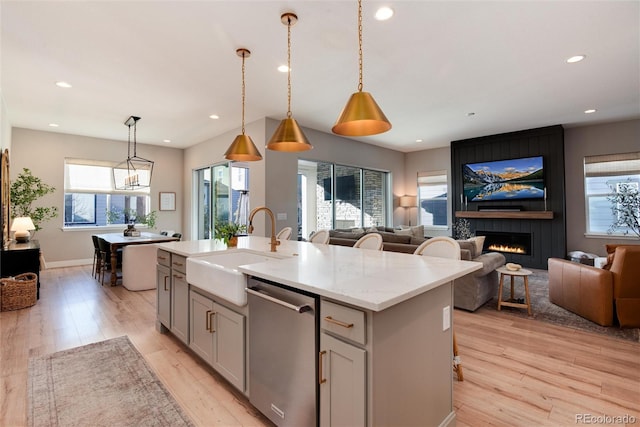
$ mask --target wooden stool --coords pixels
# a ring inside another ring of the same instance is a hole
[[[506,306],[518,308],[527,308],[528,315],[532,317],[532,312],[529,294],[528,280],[528,276],[532,274],[532,271],[524,269],[516,270],[510,270],[505,267],[500,267],[495,270],[500,273],[499,291],[498,300],[498,311],[500,311],[502,306]],[[517,276],[523,277],[525,292],[525,303],[518,303],[514,298],[514,278]],[[509,275],[511,279],[510,300],[506,301],[502,300],[504,277],[505,275]]]

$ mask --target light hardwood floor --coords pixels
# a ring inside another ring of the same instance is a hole
[[[635,417],[635,424],[640,426],[640,344],[511,316],[507,313],[469,313],[456,310],[454,314],[456,333],[464,368],[465,382],[454,381],[454,401],[458,426],[538,426],[581,425],[575,420],[578,414],[615,417]],[[48,269],[42,272],[41,298],[33,308],[0,313],[0,426],[26,426],[28,358],[123,335],[128,336],[176,399],[198,426],[265,426],[269,424],[244,398],[172,336],[160,334],[155,330],[155,291],[130,292],[121,287],[100,286],[91,276],[90,267]]]

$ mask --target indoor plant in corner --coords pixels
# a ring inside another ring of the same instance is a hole
[[[237,246],[237,235],[246,232],[246,227],[247,226],[224,220],[219,220],[215,222],[214,233],[214,238],[221,240],[229,247],[233,247]]]
[[[57,207],[53,206],[49,207],[33,207],[32,205],[35,201],[44,196],[55,191],[55,187],[49,185],[45,183],[39,178],[32,175],[31,170],[25,167],[18,176],[11,184],[10,190],[11,208],[11,214],[12,218],[21,217],[30,217],[37,232],[42,229],[41,223],[58,216]]]

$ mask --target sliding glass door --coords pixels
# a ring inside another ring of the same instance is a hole
[[[389,172],[366,169],[323,162],[300,160],[298,164],[298,221],[299,237],[306,238],[314,231],[324,229],[331,229],[338,228],[342,229],[385,226],[390,215],[389,186]]]
[[[197,220],[197,239],[210,239],[214,237],[213,230],[217,221],[233,221],[242,223],[243,219],[242,211],[248,207],[249,169],[244,167],[226,163],[196,170],[194,182],[197,196],[195,204]]]

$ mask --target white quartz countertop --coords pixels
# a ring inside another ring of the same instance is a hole
[[[335,245],[324,245],[293,241],[282,241],[275,255],[283,259],[244,265],[237,268],[245,274],[269,280],[372,311],[380,311],[460,277],[482,268],[481,263],[398,253],[394,252],[359,249]],[[210,254],[220,250],[227,250],[225,244],[212,240],[159,243],[158,247],[187,257]],[[248,236],[240,237],[237,249],[228,250],[269,252],[269,239],[264,237]]]

